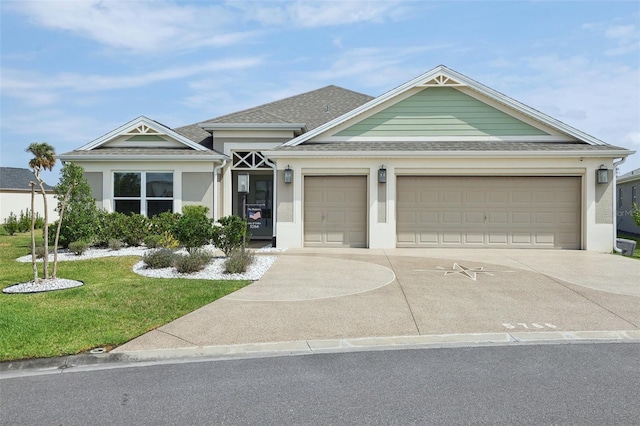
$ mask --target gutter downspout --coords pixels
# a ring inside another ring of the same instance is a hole
[[[220,165],[214,167],[213,171],[214,175],[214,179],[213,210],[213,220],[215,223],[218,219],[218,207],[219,203],[218,184],[218,172],[227,165],[227,160],[223,159]]]
[[[612,199],[613,225],[613,249],[615,253],[620,253],[623,251],[617,247],[617,204],[616,199],[617,193],[616,189],[617,177],[616,171],[618,166],[622,165],[626,160],[627,157],[623,157],[617,162],[613,162],[613,195]]]
[[[276,248],[276,242],[277,210],[277,168],[276,164],[269,159],[263,155],[265,162],[273,168],[273,190],[272,213],[272,224],[273,222],[272,231],[272,247]]]

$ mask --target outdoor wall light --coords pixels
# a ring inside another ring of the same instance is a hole
[[[241,193],[248,193],[249,191],[249,174],[247,173],[239,173],[238,176],[238,192]]]
[[[601,165],[599,169],[597,169],[597,183],[600,184],[604,184],[608,183],[608,170],[605,165]]]
[[[387,172],[386,167],[385,169],[383,164],[378,171],[378,182],[381,183],[386,183],[387,181]]]
[[[293,180],[293,171],[290,167],[289,164],[286,169],[284,171],[284,182],[287,184],[291,184]]]

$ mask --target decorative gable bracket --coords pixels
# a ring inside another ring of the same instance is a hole
[[[449,86],[465,86],[465,85],[454,79],[450,77],[443,74],[439,74],[431,79],[423,83],[416,85],[418,87],[428,87]]]

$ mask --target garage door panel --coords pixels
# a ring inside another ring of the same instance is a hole
[[[366,247],[367,211],[367,180],[365,176],[305,176],[304,181],[304,246],[357,247]]]
[[[581,177],[425,177],[409,177],[399,176],[397,180],[398,194],[402,194],[397,201],[397,247],[423,246],[427,247],[446,246],[526,247],[531,248],[580,248],[580,233]]]

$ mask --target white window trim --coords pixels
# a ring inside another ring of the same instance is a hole
[[[123,200],[138,200],[140,203],[140,214],[148,217],[147,210],[147,204],[149,200],[154,201],[172,201],[172,212],[175,212],[176,203],[175,202],[176,198],[175,187],[176,183],[175,178],[176,173],[174,171],[164,170],[149,170],[145,171],[135,170],[120,170],[112,172],[111,183],[111,193],[113,194],[112,201],[112,211],[116,213],[116,202]],[[146,182],[148,173],[169,173],[172,177],[172,183],[174,188],[172,197],[157,197],[147,198],[146,193]],[[140,174],[140,197],[120,197],[115,195],[115,174],[119,173],[121,174],[132,173]]]

